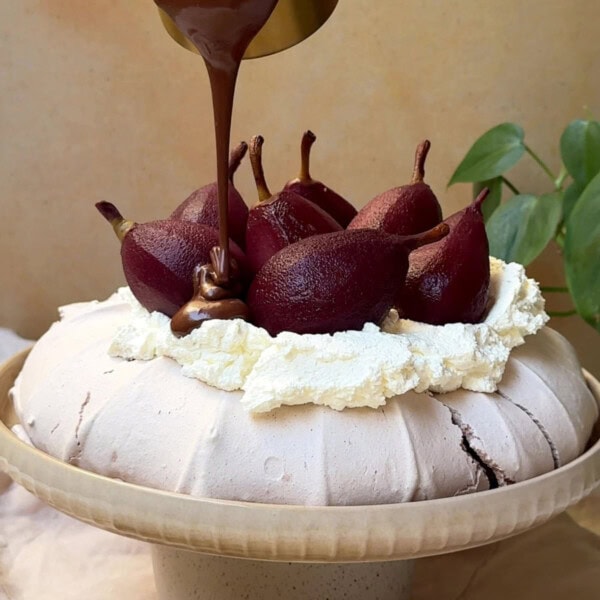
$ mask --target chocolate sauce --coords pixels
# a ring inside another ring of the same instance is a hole
[[[233,100],[237,75],[242,58],[249,44],[269,18],[278,0],[155,0],[156,4],[169,15],[181,32],[196,46],[206,65],[210,81],[213,105],[216,145],[217,178],[219,205],[219,248],[212,265],[217,282],[226,286],[230,278],[230,262],[228,216],[228,161]]]
[[[182,306],[173,316],[170,323],[171,331],[178,337],[185,336],[195,329],[201,326],[203,322],[213,319],[240,319],[247,320],[249,316],[249,310],[246,304],[237,297],[241,292],[241,285],[232,283],[239,280],[238,266],[235,260],[231,260],[231,270],[230,287],[224,287],[218,284],[212,264],[198,265],[195,269],[193,275],[194,294],[191,300]],[[218,249],[213,249],[213,254]]]

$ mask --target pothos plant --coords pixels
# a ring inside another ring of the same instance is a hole
[[[525,142],[525,135],[521,126],[511,123],[501,124],[484,133],[472,146],[450,179],[449,186],[459,182],[473,183],[475,195],[482,187],[488,187],[491,192],[484,203],[483,210],[492,255],[501,259],[529,265],[553,239],[560,249],[567,283],[567,288],[553,286],[541,287],[544,292],[570,292],[574,306],[572,310],[553,314],[558,317],[577,313],[600,332],[600,122],[593,120],[575,120],[567,126],[560,138],[561,170],[556,174]],[[547,193],[539,194],[522,193],[507,177],[506,173],[522,159],[527,154],[547,176],[550,182]],[[503,202],[504,191],[513,194]]]

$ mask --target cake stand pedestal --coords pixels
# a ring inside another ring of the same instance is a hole
[[[588,495],[600,478],[600,443],[597,429],[587,451],[571,463],[536,478],[510,486],[463,496],[403,504],[336,507],[313,507],[251,503],[198,498],[156,490],[111,479],[68,465],[20,441],[10,430],[18,422],[8,393],[27,353],[21,353],[0,367],[0,469],[43,501],[66,514],[109,531],[152,543],[157,587],[161,600],[215,599],[228,600],[285,598],[336,599],[340,598],[397,600],[409,597],[411,562],[415,558],[458,551],[505,539],[545,522]],[[600,404],[600,384],[586,373],[587,381]]]
[[[226,600],[304,600],[308,599],[351,600],[363,600],[372,598],[380,600],[409,600],[414,561],[410,560],[370,563],[331,564],[257,561],[206,555],[177,549],[162,545],[153,545],[152,552],[155,580],[159,600],[191,600],[199,598]]]

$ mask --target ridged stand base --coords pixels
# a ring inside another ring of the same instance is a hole
[[[409,600],[410,594],[413,565],[412,560],[374,563],[316,564],[271,562],[213,556],[181,550],[166,546],[154,545],[152,551],[155,579],[159,600],[332,600]]]

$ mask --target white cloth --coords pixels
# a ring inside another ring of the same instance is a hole
[[[79,522],[45,505],[18,485],[10,484],[0,495],[0,600],[156,600],[149,548],[147,544],[112,534]]]

